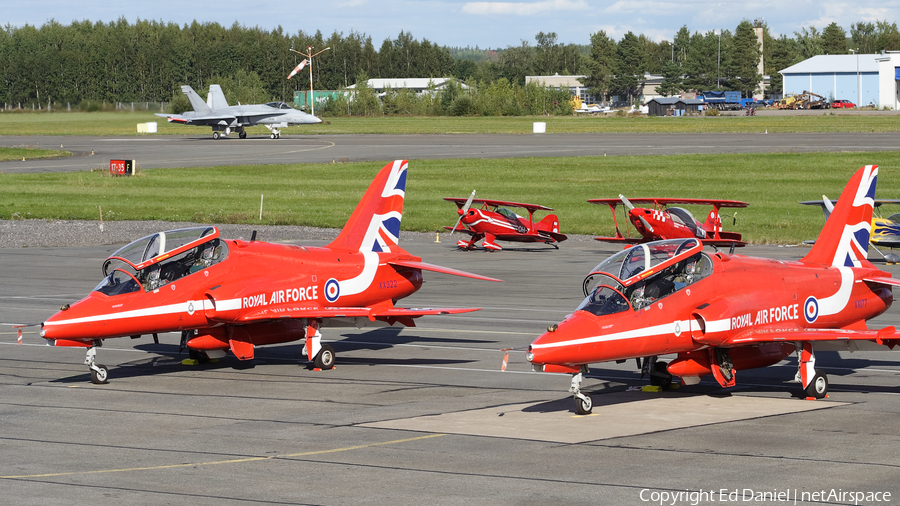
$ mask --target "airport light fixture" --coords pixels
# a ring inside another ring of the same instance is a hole
[[[861,99],[861,84],[859,68],[859,48],[854,49],[849,49],[850,52],[856,55],[857,77],[857,100],[856,104],[858,108],[862,108]]]

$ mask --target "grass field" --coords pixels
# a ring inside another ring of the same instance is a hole
[[[804,132],[889,132],[900,131],[900,117],[890,112],[862,115],[823,111],[815,115],[688,117],[675,118],[655,117],[576,116],[484,117],[382,117],[324,118],[326,123],[299,127],[291,127],[284,131],[286,135],[355,134],[398,134],[531,133],[535,121],[547,122],[547,133],[629,133],[633,132],[668,133],[742,133],[767,131],[771,133]],[[87,135],[96,136],[198,134],[211,135],[211,128],[170,124],[164,119],[147,112],[44,113],[0,112],[0,135]],[[137,123],[158,122],[158,134],[137,134]],[[251,135],[260,135],[269,133],[264,127],[253,127],[247,130]]]
[[[6,161],[28,159],[54,158],[56,157],[69,156],[72,154],[68,151],[56,150],[49,150],[25,148],[8,148],[0,147],[0,161]]]
[[[586,199],[616,197],[620,192],[630,197],[680,197],[734,199],[749,202],[751,207],[738,210],[736,226],[728,219],[726,228],[741,232],[753,243],[793,244],[816,237],[824,221],[819,208],[798,205],[797,201],[818,199],[823,193],[836,199],[852,173],[864,164],[878,164],[881,168],[878,196],[891,199],[900,195],[900,152],[875,153],[755,154],[546,158],[483,160],[420,160],[410,164],[403,230],[435,231],[456,221],[455,206],[442,197],[465,197],[475,188],[480,197],[534,203],[554,207],[560,218],[562,233],[589,234],[610,234],[614,231],[608,207],[586,204]],[[98,219],[98,206],[102,206],[105,220],[157,220],[220,223],[298,224],[319,227],[341,227],[382,164],[354,163],[163,169],[148,170],[129,178],[112,178],[104,171],[92,172],[0,175],[0,219]],[[263,220],[258,219],[260,195],[264,194]],[[691,208],[700,219],[709,209]]]

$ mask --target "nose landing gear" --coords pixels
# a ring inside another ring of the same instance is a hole
[[[99,340],[95,340],[93,346],[89,348],[86,353],[85,365],[88,365],[91,372],[91,379],[93,384],[106,384],[108,377],[108,368],[104,365],[95,363],[96,353],[96,348],[101,347],[103,342]]]

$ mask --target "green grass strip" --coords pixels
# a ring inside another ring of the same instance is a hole
[[[726,229],[738,231],[754,243],[794,244],[816,237],[824,221],[819,208],[797,205],[798,201],[819,199],[823,193],[836,199],[853,172],[864,164],[880,165],[878,198],[900,198],[900,152],[872,153],[752,154],[433,160],[414,160],[410,164],[403,230],[435,231],[456,221],[455,206],[442,197],[465,197],[475,188],[479,197],[541,204],[556,209],[563,233],[601,235],[614,233],[609,207],[587,204],[587,198],[615,198],[621,193],[629,197],[670,197],[743,200],[752,205],[738,210],[736,224],[727,218]],[[33,174],[0,174],[0,219],[98,219],[101,205],[105,220],[156,220],[216,223],[286,224],[341,228],[383,163],[368,163],[227,166],[203,168],[145,170],[133,177],[110,177],[106,171]],[[710,208],[700,206],[689,208],[701,222]],[[259,220],[260,195],[264,195],[263,220]]]

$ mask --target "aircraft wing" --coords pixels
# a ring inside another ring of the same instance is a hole
[[[380,319],[385,320],[405,318],[414,318],[427,315],[456,314],[475,311],[481,308],[396,308],[391,306],[383,307],[282,307],[266,308],[244,315],[237,319],[236,323],[250,323],[268,320],[289,319],[315,318],[363,317],[373,320]]]
[[[236,121],[236,117],[232,115],[188,116],[172,114],[161,114],[157,113],[156,116],[165,117],[169,122],[193,125],[212,126],[221,124],[224,125],[229,125]]]
[[[499,206],[514,207],[523,208],[532,212],[537,210],[546,211],[552,211],[553,209],[545,206],[539,205],[506,201],[486,199],[476,199],[471,200],[473,204],[482,204],[494,207]],[[443,200],[454,202],[461,209],[469,198],[452,198],[448,197]]]
[[[387,263],[396,266],[405,267],[430,271],[482,280],[498,282],[501,282],[502,280],[479,275],[460,270],[450,268],[427,263],[419,261],[405,260],[394,260]]]
[[[705,199],[679,198],[633,198],[629,197],[628,200],[633,204],[673,205],[712,205],[721,208],[742,208],[750,205],[745,202],[733,200]],[[622,205],[621,199],[617,198],[611,199],[591,199],[586,201],[593,204],[616,205]]]
[[[625,244],[636,244],[647,241],[642,237],[599,237],[593,238],[598,241],[605,242]]]
[[[844,341],[861,340],[874,341],[881,345],[885,341],[892,341],[900,344],[900,333],[892,326],[877,330],[837,329],[806,329],[796,326],[786,325],[780,328],[752,328],[736,333],[717,345],[725,347],[736,347],[771,342],[812,341]]]

